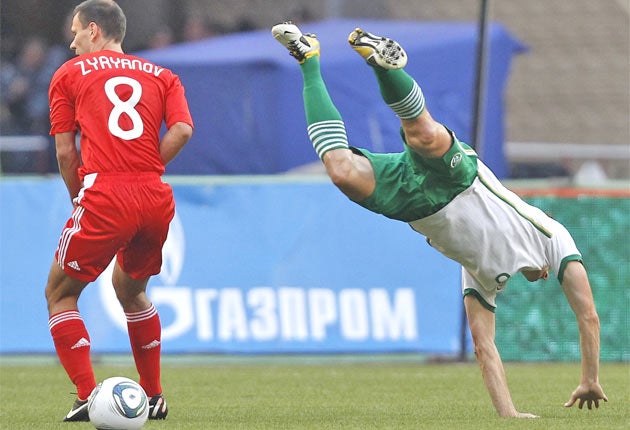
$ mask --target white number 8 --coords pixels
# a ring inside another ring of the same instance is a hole
[[[142,87],[140,83],[132,78],[119,76],[109,79],[105,84],[104,88],[107,96],[114,106],[109,116],[108,127],[111,133],[115,136],[125,140],[131,140],[141,136],[144,128],[142,119],[135,107],[140,100],[142,93]],[[124,101],[120,99],[115,90],[118,85],[129,85],[132,89],[132,93],[128,100]],[[123,130],[119,124],[119,119],[123,113],[127,114],[132,121],[133,127],[129,130]]]

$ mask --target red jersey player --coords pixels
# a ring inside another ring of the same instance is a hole
[[[193,124],[180,79],[170,71],[138,57],[124,54],[122,47],[126,26],[125,14],[115,2],[108,0],[86,0],[74,8],[71,30],[74,36],[70,46],[78,55],[61,66],[53,76],[49,90],[51,133],[55,138],[59,168],[75,208],[62,232],[46,286],[50,330],[59,359],[77,390],[77,399],[63,421],[88,421],[87,398],[96,385],[90,358],[90,338],[78,309],[78,298],[88,283],[95,280],[116,256],[112,282],[126,316],[131,346],[140,382],[150,400],[150,419],[164,419],[167,414],[160,378],[161,325],[157,311],[146,295],[147,280],[161,270],[161,252],[174,211],[172,188],[160,180],[166,165],[175,157],[192,136]],[[80,132],[80,156],[75,143],[76,132]],[[161,123],[166,123],[167,132],[160,138]]]

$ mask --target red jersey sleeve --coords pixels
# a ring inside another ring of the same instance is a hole
[[[49,88],[49,97],[50,117],[51,127],[50,134],[54,135],[58,133],[73,131],[77,130],[77,126],[75,120],[74,96],[70,92],[70,88],[67,83],[68,73],[66,65],[62,65],[55,73],[52,78]]]
[[[185,90],[178,76],[174,74],[171,83],[171,84],[167,90],[166,95],[166,101],[165,122],[168,129],[177,122],[182,122],[194,127],[192,119],[185,94]]]

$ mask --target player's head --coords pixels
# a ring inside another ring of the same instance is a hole
[[[71,30],[74,36],[70,46],[78,55],[99,50],[103,46],[98,46],[97,42],[104,42],[111,41],[117,44],[121,44],[125,36],[126,30],[126,18],[122,10],[117,3],[111,0],[86,0],[75,7],[73,13],[73,17]]]

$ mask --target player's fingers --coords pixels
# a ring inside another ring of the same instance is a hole
[[[564,404],[565,407],[569,407],[573,406],[573,405],[576,401],[576,400],[575,396],[572,395],[570,399]]]
[[[589,410],[592,410],[592,402],[593,404],[592,400],[588,400],[587,402],[587,406]]]
[[[595,399],[594,402],[596,408],[599,408],[599,400],[597,399]]]
[[[578,404],[579,409],[582,409],[584,404],[584,399],[580,399],[579,403]]]

